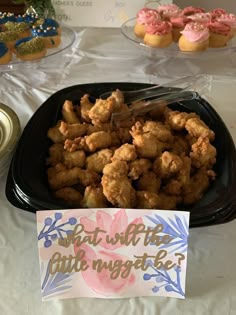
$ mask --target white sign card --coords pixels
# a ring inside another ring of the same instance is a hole
[[[189,230],[189,212],[183,211],[149,210],[107,208],[105,209],[82,209],[38,211],[37,216],[38,245],[41,279],[41,291],[43,301],[54,299],[62,299],[82,297],[99,298],[124,298],[142,296],[162,296],[185,299],[185,282],[187,262],[187,254]]]

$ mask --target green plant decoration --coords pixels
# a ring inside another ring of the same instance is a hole
[[[51,0],[13,0],[11,1],[15,4],[25,4],[27,13],[34,13],[38,14],[38,16],[43,18],[48,17],[55,17],[55,10],[51,2]]]

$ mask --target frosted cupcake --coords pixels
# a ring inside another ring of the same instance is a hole
[[[30,61],[44,57],[46,54],[46,49],[44,41],[41,37],[27,37],[29,38],[24,38],[19,40],[16,42],[14,51],[19,59],[20,59],[24,61]]]
[[[223,14],[221,15],[217,17],[216,16],[216,21],[229,25],[231,28],[230,38],[233,38],[236,34],[236,16],[233,14]]]
[[[166,5],[161,5],[157,7],[157,10],[160,14],[163,20],[165,20],[169,21],[171,17],[174,17],[180,14],[181,12],[181,10],[177,5],[173,4],[168,4]]]
[[[5,24],[5,29],[8,31],[13,31],[18,33],[19,37],[19,38],[23,38],[27,37],[31,35],[30,27],[28,23],[24,22],[10,22],[10,21]]]
[[[205,9],[204,8],[189,6],[185,7],[182,11],[182,14],[186,16],[188,16],[198,13],[205,13]]]
[[[4,31],[5,29],[5,24],[10,21],[14,22],[15,21],[15,17],[13,13],[9,13],[3,12],[5,13],[0,12],[0,31]]]
[[[49,18],[41,18],[37,20],[36,21],[34,24],[36,27],[39,26],[40,26],[45,29],[49,27],[52,28],[56,29],[59,35],[60,34],[61,36],[62,31],[60,25],[55,19]]]
[[[5,32],[0,32],[0,41],[4,42],[9,49],[12,50],[14,47],[16,42],[19,38],[19,36],[17,32],[11,31],[3,31]]]
[[[155,10],[153,9],[147,8],[143,8],[137,13],[136,18],[136,22],[134,27],[134,31],[135,35],[143,39],[146,32],[146,25],[151,23],[157,20],[161,20],[160,14]]]
[[[35,37],[42,37],[45,43],[46,48],[55,48],[59,46],[61,42],[61,37],[58,33],[56,29],[52,27],[42,28],[42,26],[36,27],[37,26],[33,26],[32,31],[32,36]]]
[[[214,10],[210,11],[210,13],[212,17],[212,19],[214,19],[219,16],[223,14],[227,14],[226,10],[225,10],[221,8],[215,8],[217,9],[212,9]]]
[[[146,33],[144,37],[144,43],[150,46],[154,47],[163,48],[167,47],[171,44],[173,40],[172,35],[172,26],[170,22],[162,21],[156,21],[146,26]]]
[[[184,29],[181,33],[182,34],[180,38],[178,43],[179,47],[180,50],[186,52],[196,52],[203,51],[207,49],[209,45],[209,30],[207,26],[206,25],[195,22],[191,22],[186,25]]]
[[[181,31],[183,31],[187,23],[190,21],[189,18],[181,14],[177,15],[179,16],[172,17],[171,16],[170,21],[172,25],[172,31],[173,41],[177,43],[181,35]]]
[[[229,25],[216,21],[214,21],[214,20],[210,22],[208,26],[210,32],[209,43],[209,47],[216,48],[222,47],[226,46],[229,39],[230,38],[231,28]]]
[[[210,21],[212,17],[210,13],[208,12],[204,13],[196,13],[192,15],[188,16],[188,17],[191,21],[196,22],[207,25]]]

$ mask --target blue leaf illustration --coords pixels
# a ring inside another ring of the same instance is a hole
[[[181,234],[184,236],[186,236],[187,232],[185,228],[181,219],[176,215],[175,214],[176,221],[178,225],[179,229],[179,231],[183,232]]]
[[[179,237],[180,236],[178,232],[178,228],[177,231],[174,230],[172,226],[168,224],[168,223],[165,219],[160,216],[156,214],[155,217],[156,217],[158,221],[159,219],[159,224],[162,224],[163,226],[163,232],[170,235],[175,237]]]
[[[170,242],[166,244],[162,244],[160,247],[161,249],[166,248],[172,248],[171,252],[181,249],[181,252],[185,252],[187,250],[188,242],[188,225],[184,217],[183,221],[182,218],[177,215],[174,216],[175,220],[171,218],[169,218],[165,219],[157,214],[153,215],[155,216],[147,216],[148,219],[156,225],[160,224],[164,225],[163,226],[162,234],[163,233],[170,235],[173,239]],[[153,244],[151,243],[151,245],[155,245]]]
[[[44,222],[44,226],[42,230],[40,232],[38,236],[38,240],[44,239],[44,247],[47,248],[51,246],[53,242],[59,238],[62,239],[73,232],[71,229],[71,226],[75,225],[77,223],[77,219],[73,217],[69,218],[68,221],[60,224],[57,223],[62,219],[63,214],[58,212],[54,214],[54,221],[53,219],[49,217],[45,218]],[[66,226],[70,227],[67,231],[65,228],[62,228]]]
[[[42,288],[42,296],[45,297],[49,296],[56,293],[56,295],[59,295],[67,291],[72,288],[72,285],[65,285],[70,282],[71,282],[71,274],[64,274],[60,272],[53,274],[55,275],[50,274],[49,269],[50,261],[49,261],[44,279],[42,285],[41,290]]]
[[[159,290],[163,287],[168,292],[174,292],[184,297],[184,293],[182,289],[180,281],[180,277],[181,269],[178,267],[174,268],[175,274],[175,280],[173,280],[168,272],[164,269],[158,270],[160,269],[155,268],[152,263],[151,267],[154,272],[155,273],[148,274],[150,273],[145,273],[143,276],[143,280],[148,281],[154,279],[156,283],[152,289],[153,293],[159,292]]]

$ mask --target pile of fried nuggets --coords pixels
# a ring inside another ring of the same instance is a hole
[[[164,102],[155,109],[146,114],[118,124],[111,124],[111,113],[128,111],[129,107],[125,104],[122,92],[116,89],[106,100],[98,99],[92,104],[88,94],[83,95],[79,104],[75,105],[67,99],[62,108],[62,119],[53,127],[48,130],[48,136],[53,143],[49,149],[49,156],[46,161],[49,185],[55,197],[61,199],[70,207],[95,208],[113,207],[151,209],[176,209],[178,205],[190,205],[201,199],[203,195],[216,175],[212,168],[216,161],[216,148],[211,144],[214,140],[215,134],[200,118],[196,113],[190,113],[171,110]]]

